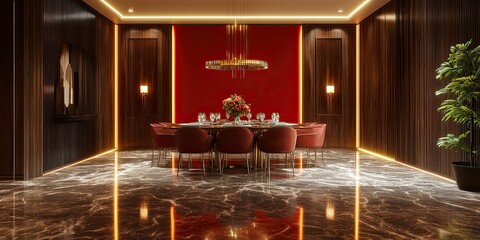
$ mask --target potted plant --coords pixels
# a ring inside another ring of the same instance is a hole
[[[478,130],[480,127],[480,45],[472,49],[470,47],[472,40],[466,43],[453,46],[452,45],[448,59],[436,70],[437,74],[436,79],[448,79],[449,81],[445,87],[437,91],[435,95],[446,95],[448,98],[443,101],[438,109],[442,114],[442,122],[451,121],[464,126],[459,135],[449,134],[438,139],[437,146],[442,148],[458,150],[462,152],[466,152],[468,156],[468,161],[456,162],[452,162],[453,172],[459,188],[463,190],[472,191],[480,191],[480,165],[478,162],[478,156],[480,152],[477,138]]]

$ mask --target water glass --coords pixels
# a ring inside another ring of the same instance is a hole
[[[250,122],[250,120],[252,116],[251,112],[248,112],[246,116],[247,116],[248,121]]]
[[[211,123],[215,122],[216,117],[215,113],[211,112],[209,115],[210,122],[213,122]]]
[[[279,113],[275,112],[274,111],[271,115],[271,118],[274,123],[278,123],[279,121]]]

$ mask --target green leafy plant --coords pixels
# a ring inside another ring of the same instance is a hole
[[[436,70],[437,74],[436,79],[448,79],[450,80],[446,86],[440,90],[436,91],[436,95],[447,95],[449,98],[443,101],[438,109],[442,114],[442,121],[452,121],[458,124],[464,125],[466,130],[457,136],[452,133],[438,139],[437,146],[446,149],[454,149],[469,153],[471,166],[476,167],[476,157],[480,152],[478,146],[475,146],[475,130],[480,128],[480,107],[479,103],[480,95],[480,45],[472,49],[470,47],[472,40],[462,44],[457,44],[451,47],[449,56],[446,62],[442,63],[440,67]]]

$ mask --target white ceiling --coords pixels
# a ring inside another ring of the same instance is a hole
[[[251,23],[269,23],[273,24],[292,23],[298,24],[305,23],[357,23],[391,0],[82,0],[117,24],[128,23],[193,23],[197,24],[212,23],[232,23],[235,18],[238,22]],[[128,12],[128,8],[134,8],[133,14]],[[344,12],[337,12],[340,8]]]

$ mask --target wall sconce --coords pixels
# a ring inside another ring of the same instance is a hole
[[[147,95],[148,93],[148,85],[141,85],[140,88],[140,92],[142,95],[143,96]]]
[[[334,94],[335,90],[335,86],[333,85],[327,85],[326,87],[326,91],[327,95],[331,95]]]

